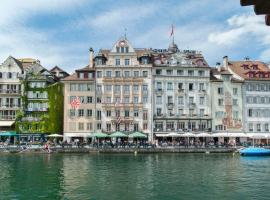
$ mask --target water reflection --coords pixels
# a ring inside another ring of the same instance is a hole
[[[264,198],[269,197],[267,185],[270,179],[270,158],[251,158],[235,156],[228,154],[212,154],[208,155],[204,154],[157,154],[145,155],[139,154],[135,156],[131,154],[114,155],[110,154],[101,154],[97,155],[87,154],[56,154],[48,155],[23,154],[19,155],[4,155],[0,157],[1,168],[0,179],[0,197],[5,196],[9,199],[117,199],[195,199],[243,199]]]

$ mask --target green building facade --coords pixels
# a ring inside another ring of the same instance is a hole
[[[59,81],[59,79],[38,63],[36,63],[29,67],[25,72],[21,81],[23,86],[22,103],[22,107],[21,111],[17,114],[16,123],[16,132],[23,134],[53,134],[55,133],[62,134],[63,130],[63,85]]]

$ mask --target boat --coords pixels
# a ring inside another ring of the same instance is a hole
[[[240,155],[245,156],[270,156],[270,149],[253,147],[250,147],[246,148],[239,150]]]

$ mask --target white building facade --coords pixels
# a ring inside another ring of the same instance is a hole
[[[207,132],[211,131],[211,109],[210,86],[210,68],[204,58],[199,52],[193,51],[179,51],[175,44],[171,44],[168,50],[152,50],[154,64],[153,71],[153,83],[154,87],[153,96],[153,107],[154,133],[156,137],[160,134],[165,134],[173,132],[179,133],[190,132],[196,133],[203,132]]]
[[[23,70],[22,66],[20,62],[14,58],[10,56],[0,65],[0,131],[7,130],[13,130],[15,129],[14,125],[16,117],[17,112],[20,110],[21,106],[21,95],[22,87],[20,81],[18,77],[22,75],[23,71]]]
[[[121,131],[128,134],[132,132],[137,131],[147,134],[149,140],[153,140],[152,131],[152,66],[150,62],[150,57],[149,50],[145,49],[139,49],[133,48],[129,41],[125,38],[122,38],[115,43],[111,50],[101,50],[95,58],[96,80],[96,130],[101,132],[110,133],[117,131]]]

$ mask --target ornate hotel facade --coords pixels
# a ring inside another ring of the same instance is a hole
[[[153,94],[154,118],[154,132],[155,136],[170,132],[207,132],[211,131],[211,107],[210,84],[209,78],[210,74],[210,68],[201,53],[194,51],[180,51],[173,42],[168,49],[163,52],[152,52],[153,58],[153,74],[154,90]]]
[[[129,41],[125,38],[122,38],[115,43],[111,50],[100,50],[98,54],[95,58],[96,82],[96,129],[103,132],[110,133],[117,131],[122,131],[128,133],[136,131],[139,131],[147,134],[149,139],[153,140],[152,129],[152,68],[150,51],[146,49],[139,49],[133,48]]]

